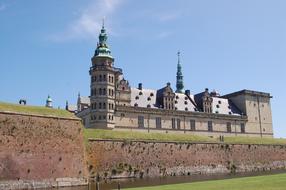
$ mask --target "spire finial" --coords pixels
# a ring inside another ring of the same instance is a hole
[[[178,60],[178,64],[180,64],[180,53],[181,55],[180,51],[177,52]]]
[[[105,24],[105,15],[102,19],[102,27],[104,30]]]

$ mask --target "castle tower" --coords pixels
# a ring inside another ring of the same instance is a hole
[[[183,81],[182,68],[180,62],[180,52],[177,53],[178,57],[177,71],[176,82],[176,93],[184,93],[184,86]]]
[[[121,70],[114,67],[114,59],[111,54],[111,52],[107,44],[107,40],[108,36],[107,36],[105,28],[103,23],[101,31],[99,35],[99,41],[96,48],[95,53],[91,60],[92,62],[92,66],[89,71],[91,79],[90,92],[90,101],[91,107],[90,105],[91,110],[90,115],[90,128],[114,128],[115,93],[115,89],[116,79],[119,74],[121,74]]]
[[[49,94],[48,97],[46,101],[46,107],[50,108],[54,107],[52,105],[52,100]]]

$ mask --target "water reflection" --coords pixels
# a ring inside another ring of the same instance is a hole
[[[120,183],[121,189],[135,187],[152,186],[169,184],[186,183],[198,181],[210,180],[225,179],[241,177],[252,176],[267,175],[271,174],[286,173],[286,170],[275,170],[275,171],[253,172],[244,173],[232,174],[221,174],[203,175],[181,176],[173,176],[163,177],[149,178],[139,179],[135,178],[129,179],[117,179],[105,181],[100,182],[100,190],[106,190],[117,189],[118,183]],[[96,190],[95,183],[91,183],[88,188],[87,186],[81,187],[75,187],[59,188],[59,190]]]

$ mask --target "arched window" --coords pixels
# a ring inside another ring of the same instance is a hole
[[[106,109],[106,105],[107,104],[103,103],[103,109]]]
[[[99,75],[99,80],[101,83],[102,79],[102,75]]]
[[[102,95],[102,90],[103,89],[99,88],[99,95]]]

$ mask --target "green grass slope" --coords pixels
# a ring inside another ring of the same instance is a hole
[[[125,131],[104,130],[102,129],[84,129],[84,135],[86,140],[90,138],[93,139],[113,139],[136,140],[166,141],[185,142],[195,142],[218,143],[220,139],[216,138],[212,138],[205,136],[200,136],[189,134],[159,133],[153,132],[147,133],[147,131],[143,132]],[[255,144],[286,145],[286,139],[265,138],[255,137],[225,137],[225,143],[230,144]]]
[[[76,118],[73,114],[65,110],[61,109],[56,109],[39,106],[31,106],[15,104],[7,103],[0,102],[0,111],[4,111],[21,113],[30,114],[35,114],[47,116],[63,117],[72,118]]]
[[[247,177],[231,179],[222,180],[218,180],[199,182],[168,185],[149,187],[133,188],[128,188],[128,190],[193,190],[247,190],[285,190],[286,188],[286,174],[279,174],[275,175],[272,175],[252,177]]]

